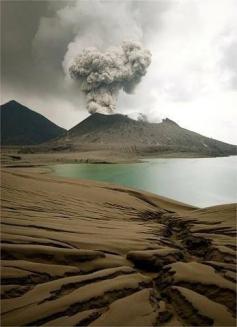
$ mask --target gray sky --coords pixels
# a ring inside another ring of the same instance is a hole
[[[203,0],[117,1],[20,1],[1,1],[1,28],[2,38],[1,46],[2,60],[1,64],[2,86],[1,103],[14,99],[41,113],[64,128],[70,128],[88,115],[84,98],[77,86],[67,79],[63,68],[68,59],[81,51],[84,47],[95,46],[103,50],[111,46],[117,46],[124,40],[139,41],[152,52],[152,61],[147,74],[131,96],[121,92],[118,101],[118,112],[135,116],[139,112],[145,113],[152,122],[168,116],[182,126],[208,136],[232,143],[237,143],[236,123],[237,117],[237,23],[235,15],[237,11],[237,0]]]

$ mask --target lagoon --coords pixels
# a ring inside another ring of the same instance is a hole
[[[116,164],[59,164],[52,166],[54,174],[61,177],[86,179],[109,182],[115,184],[123,185],[150,192],[200,207],[237,202],[237,156],[231,156],[229,157],[207,158],[157,159],[147,159],[138,163]]]

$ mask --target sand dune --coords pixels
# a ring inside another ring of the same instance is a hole
[[[75,181],[50,176],[44,168],[4,168],[2,174],[2,316],[2,326],[88,326],[151,326],[155,325],[170,326],[235,326],[236,272],[236,219],[236,204],[200,209],[147,193],[108,184],[89,181]]]

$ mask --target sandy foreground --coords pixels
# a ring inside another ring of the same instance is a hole
[[[2,326],[88,326],[212,326],[235,326],[236,274],[236,205],[226,205],[200,209],[147,193],[110,184],[80,180],[72,180],[51,176],[46,167],[20,168],[5,168],[2,171],[2,312]]]

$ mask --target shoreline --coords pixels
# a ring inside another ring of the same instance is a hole
[[[140,184],[138,183],[121,182],[118,180],[110,180],[106,178],[100,178],[85,176],[76,176],[72,175],[68,171],[67,165],[75,165],[75,167],[80,164],[91,165],[95,164],[99,166],[114,165],[123,165],[127,166],[135,164],[135,168],[139,170],[137,164],[145,164],[150,161],[157,160],[157,164],[161,160],[179,160],[183,161],[185,166],[190,165],[186,163],[187,159],[191,160],[196,159],[211,159],[215,160],[219,158],[233,158],[236,156],[200,158],[173,158],[141,157],[134,160],[130,159],[129,161],[122,158],[120,161],[110,157],[110,161],[101,158],[100,160],[96,159],[93,153],[90,160],[83,158],[72,159],[71,155],[75,156],[78,153],[70,153],[68,157],[63,154],[58,158],[58,156],[51,158],[50,154],[43,154],[39,155],[31,154],[19,159],[15,155],[5,154],[2,155],[2,168],[7,168],[14,169],[23,168],[30,169],[45,168],[52,176],[59,177],[69,178],[70,180],[75,179],[82,179],[120,185],[120,186],[137,189],[138,192],[149,192],[158,196],[162,196],[189,204],[190,205],[198,206],[202,208],[209,206],[219,205],[227,203],[232,203],[235,201],[234,197],[222,196],[220,195],[226,191],[228,196],[228,190],[224,189],[222,193],[220,192],[209,198],[204,196],[198,198],[194,192],[191,196],[185,196],[185,192],[181,197],[173,191],[173,192],[162,191],[162,188],[157,189],[154,185],[149,186],[145,183]],[[194,178],[194,185],[198,186],[201,183],[195,182],[195,177],[192,173],[190,178]],[[116,173],[120,168],[114,168],[110,167],[108,171],[115,170]],[[60,173],[61,169],[66,170],[66,174]],[[176,181],[167,179],[167,183],[171,183]],[[206,193],[211,192],[213,189],[208,190],[208,185],[206,185],[207,189]],[[184,184],[184,190],[189,186],[188,183]],[[59,164],[59,174],[55,170]],[[216,197],[220,197],[218,201],[214,201]],[[207,161],[209,167],[212,161]],[[157,183],[159,183],[159,179],[158,177]],[[65,164],[65,168],[60,168],[64,166]],[[181,169],[181,175],[183,173]],[[217,171],[217,177],[218,175],[218,169]],[[221,174],[219,178],[222,178]],[[223,201],[220,201],[222,197]]]
[[[107,164],[98,164],[93,168],[94,163],[57,163],[49,167],[51,173],[55,176],[73,179],[84,179],[115,184],[125,187],[134,188],[141,192],[149,192],[159,196],[163,196],[178,201],[203,208],[210,206],[232,203],[236,201],[234,184],[232,179],[228,178],[228,174],[234,178],[235,174],[234,165],[237,163],[235,157],[227,157],[223,158],[212,158],[204,159],[198,158],[180,159],[147,158],[135,163],[120,163],[107,168]],[[216,187],[214,178],[221,182],[225,182],[226,187]],[[202,187],[204,192],[199,192]],[[213,167],[213,171],[208,170]],[[189,181],[193,181],[191,186]],[[166,187],[170,184],[170,188]],[[198,172],[201,168],[201,173]]]

